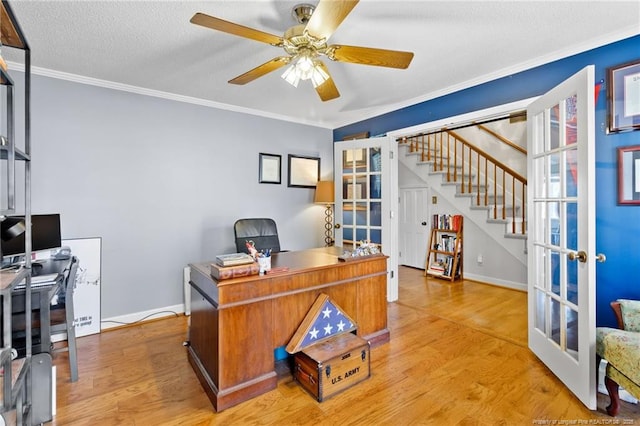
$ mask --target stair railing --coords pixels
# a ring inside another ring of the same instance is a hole
[[[492,208],[492,219],[498,219],[498,211],[501,210],[500,219],[507,220],[507,199],[511,200],[511,233],[526,234],[526,199],[527,179],[509,167],[486,152],[478,148],[453,131],[445,128],[440,131],[432,133],[400,138],[397,142],[408,144],[410,153],[419,153],[421,162],[433,162],[433,170],[437,172],[443,172],[447,182],[459,183],[461,194],[472,194],[475,198],[475,205]],[[493,197],[489,198],[489,189],[492,189]],[[520,212],[516,211],[519,200]]]

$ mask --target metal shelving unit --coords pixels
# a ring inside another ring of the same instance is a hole
[[[15,49],[24,52],[24,92],[17,94],[13,79],[8,71],[0,67],[0,171],[0,219],[4,220],[6,216],[17,213],[25,215],[25,267],[17,271],[0,271],[0,295],[2,299],[2,345],[0,352],[1,383],[0,388],[0,414],[6,424],[31,425],[32,421],[32,348],[32,332],[31,315],[25,315],[26,347],[26,354],[24,358],[13,359],[15,354],[12,348],[12,300],[11,293],[14,287],[24,280],[26,284],[24,312],[31,312],[31,214],[30,185],[31,181],[30,140],[30,90],[31,78],[30,49],[18,22],[7,0],[2,0],[0,11],[0,49]],[[24,130],[20,141],[16,140],[14,96],[24,96]],[[16,189],[17,170],[20,170],[19,179],[24,179],[24,197],[18,209]],[[22,162],[24,167],[16,167],[16,162]]]

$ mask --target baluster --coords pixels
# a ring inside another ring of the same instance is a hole
[[[451,182],[451,176],[450,159],[451,155],[450,142],[450,135],[451,134],[447,133],[447,182]]]
[[[512,206],[516,207],[515,206],[515,194],[516,190],[515,185],[515,178],[516,177],[512,176]],[[516,232],[515,212],[515,208],[512,208],[512,233],[515,234]]]
[[[457,150],[458,142],[457,138],[454,138],[454,182],[457,182],[457,167],[458,159]]]
[[[439,133],[440,137],[440,156],[439,167],[439,171],[442,171],[443,169],[443,142],[442,137],[443,133],[441,132]]]
[[[481,157],[479,152],[476,152],[477,160],[476,171],[477,169],[476,184],[476,205],[480,206],[480,163]]]
[[[467,182],[468,188],[468,193],[471,193],[472,189],[472,150],[470,146],[469,148],[468,167],[468,184]]]
[[[497,178],[498,180],[497,173],[497,165],[494,161],[494,188],[493,192],[494,196],[493,218],[497,220],[497,206],[495,205],[495,201],[497,194]]]
[[[501,215],[503,220],[506,220],[506,172],[503,168],[502,171],[502,215]],[[497,196],[495,201],[496,209],[497,207]]]
[[[526,232],[526,224],[525,220],[526,210],[525,208],[526,204],[526,190],[524,182],[521,183],[522,187],[521,202],[522,218],[522,222],[521,233],[524,235]]]
[[[488,177],[488,160],[485,156],[484,160],[485,164],[485,169],[484,174],[485,176],[483,188],[484,188],[484,206],[488,206],[488,184],[489,186]]]

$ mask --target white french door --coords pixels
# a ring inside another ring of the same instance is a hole
[[[535,101],[527,109],[528,133],[528,323],[529,347],[576,396],[590,409],[596,409],[595,332],[595,175],[594,118],[594,66],[588,66]]]
[[[362,241],[368,241],[379,246],[382,252],[388,256],[387,293],[387,301],[396,301],[398,296],[397,259],[397,225],[395,217],[398,203],[397,172],[393,172],[397,167],[396,161],[397,147],[390,137],[375,138],[335,142],[334,146],[335,196],[335,244],[351,251]]]

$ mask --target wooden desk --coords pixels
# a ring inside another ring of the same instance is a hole
[[[191,264],[191,314],[189,334],[188,358],[217,412],[276,388],[277,378],[275,367],[274,349],[286,345],[295,332],[319,294],[325,293],[355,321],[358,327],[357,334],[366,339],[374,346],[387,342],[390,338],[387,322],[387,256],[367,258],[341,263],[336,257],[342,253],[342,248],[330,247],[294,252],[283,252],[272,255],[272,268],[288,267],[288,271],[261,276],[257,275],[218,282],[210,276],[210,262]]]

